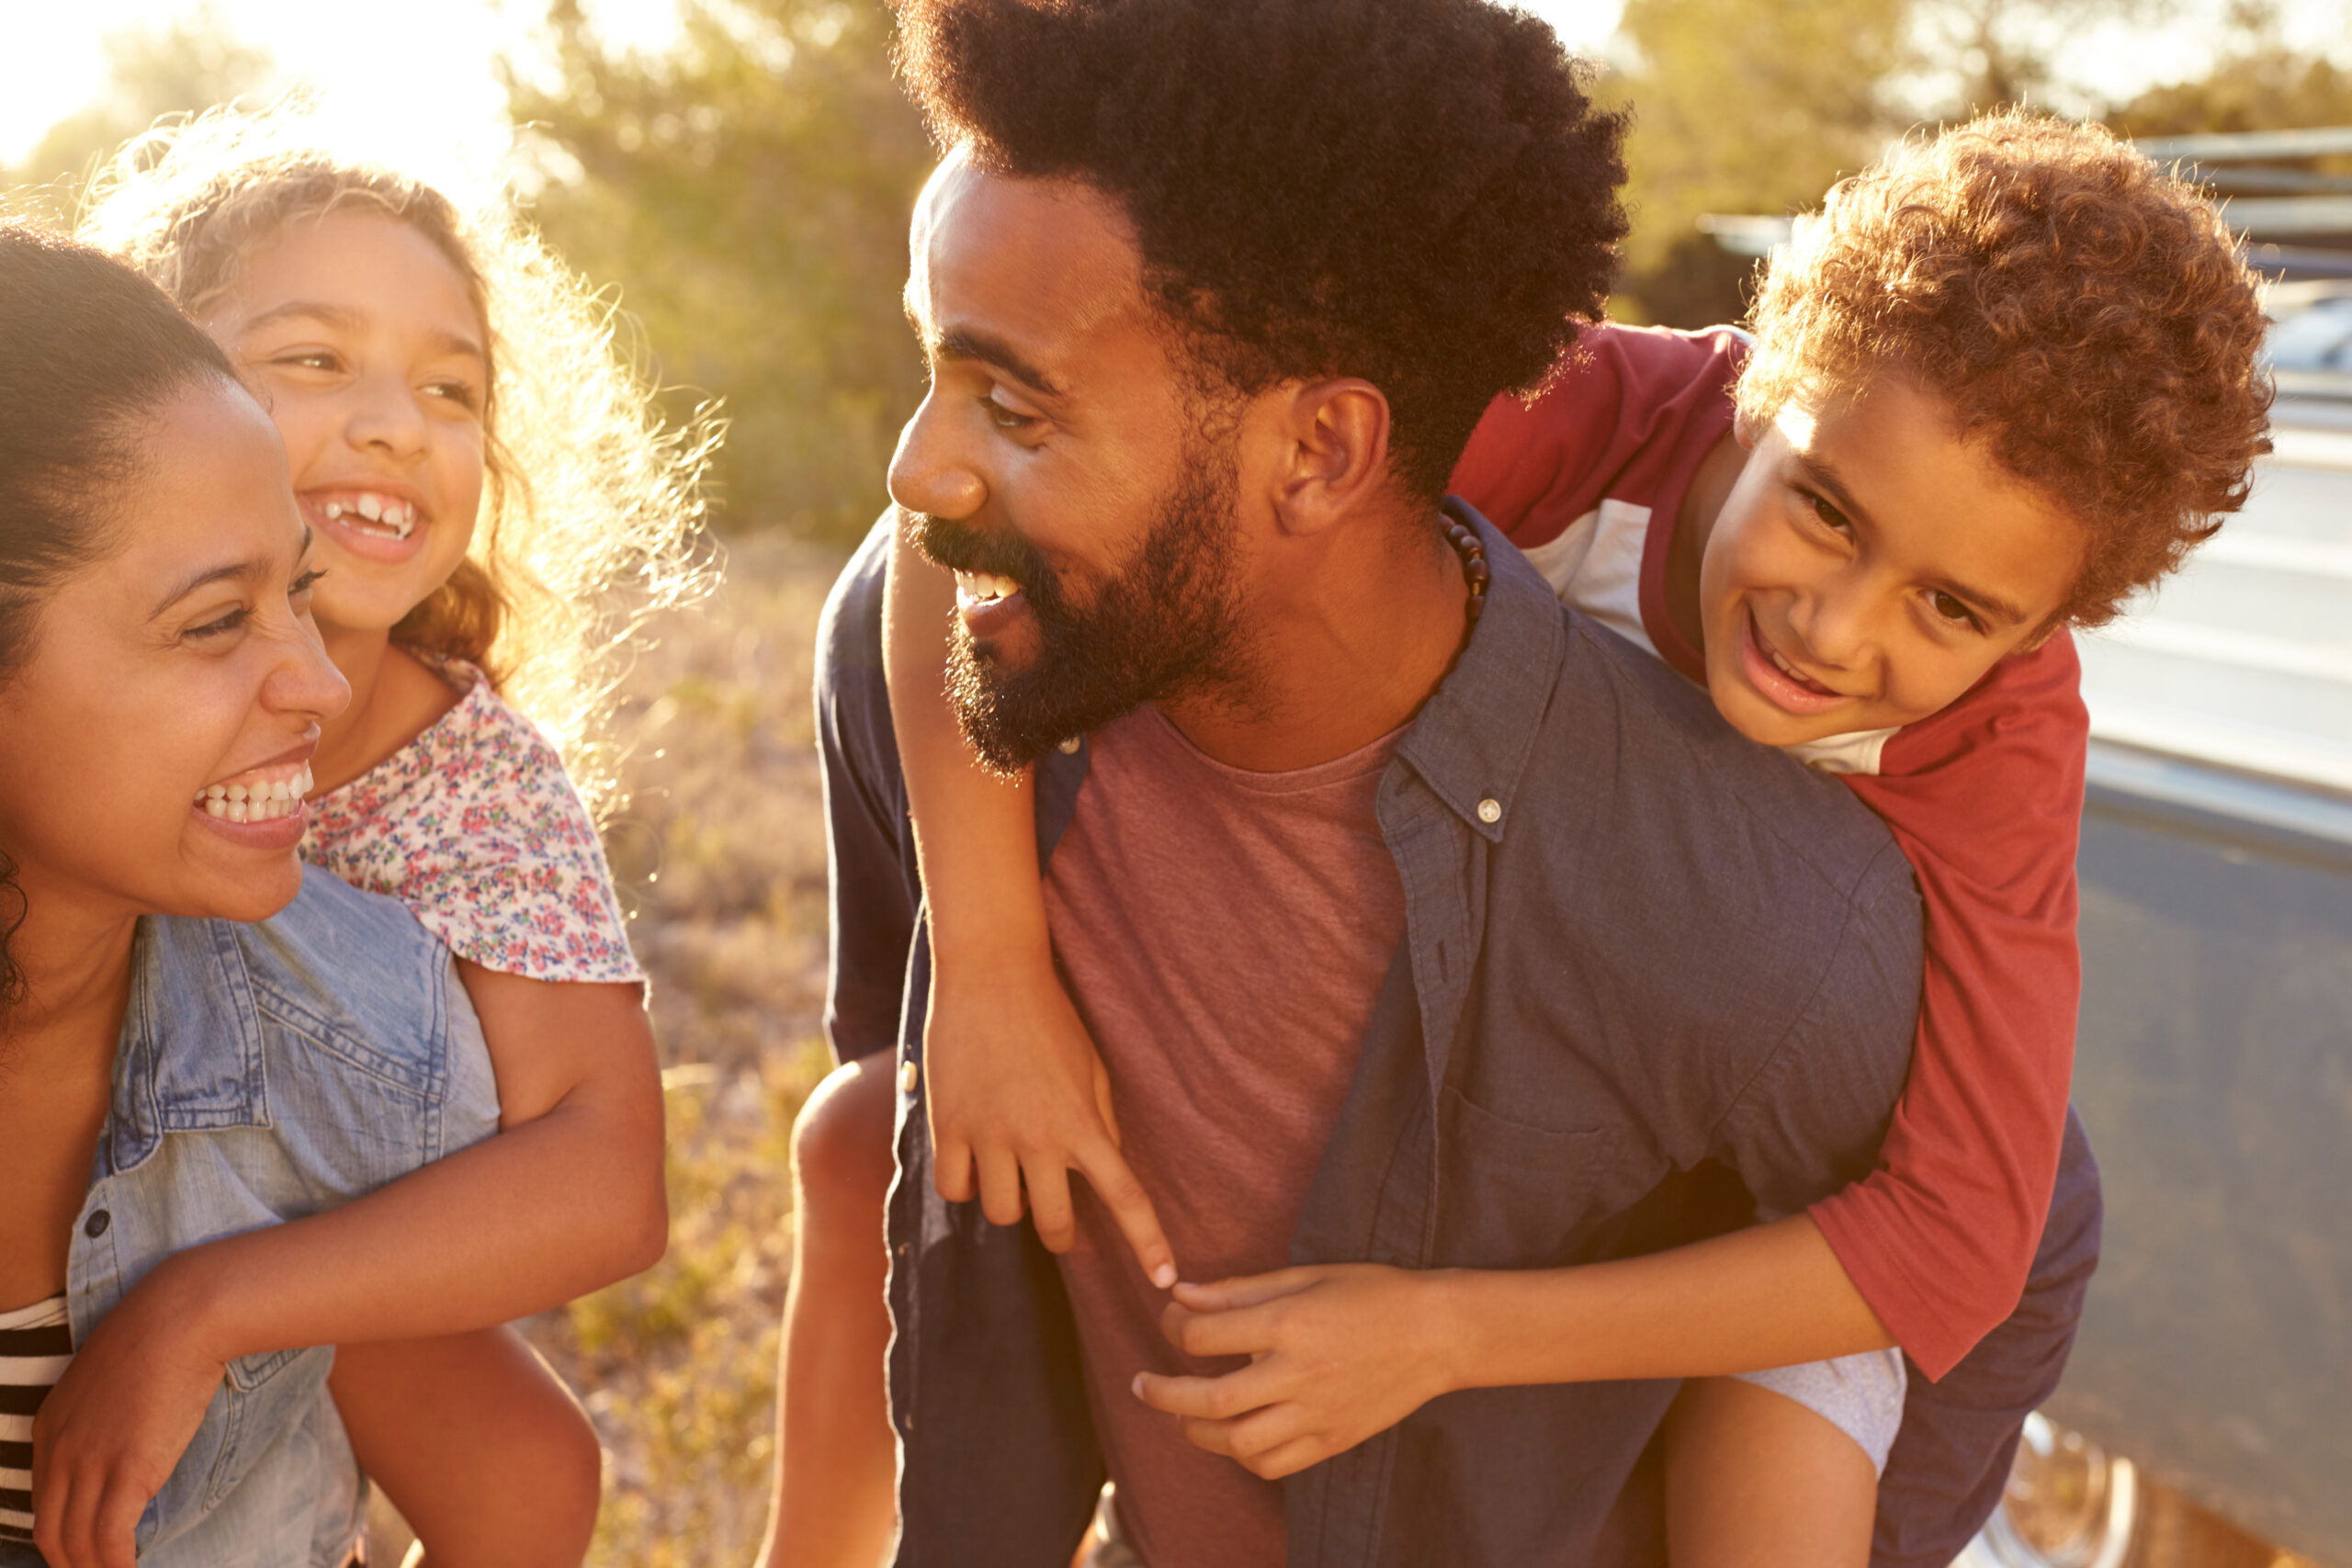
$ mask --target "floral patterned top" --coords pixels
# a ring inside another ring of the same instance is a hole
[[[396,897],[455,953],[491,969],[546,981],[642,983],[594,824],[551,744],[471,666],[452,660],[442,673],[467,691],[458,705],[405,747],[357,779],[313,801],[302,856],[360,889]]]

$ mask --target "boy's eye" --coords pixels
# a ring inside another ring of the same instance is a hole
[[[1816,518],[1829,527],[1842,534],[1851,532],[1851,524],[1836,506],[1821,496],[1808,494],[1807,500]]]
[[[270,361],[273,365],[326,371],[336,369],[339,365],[338,357],[330,351],[319,349],[304,349],[282,355]]]
[[[1931,591],[1930,604],[1939,617],[1951,624],[1974,627],[1978,625],[1977,617],[1965,603],[1946,592]]]

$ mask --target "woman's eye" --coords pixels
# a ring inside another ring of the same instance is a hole
[[[1933,590],[1930,594],[1930,605],[1939,618],[1957,626],[1978,626],[1977,617],[1968,605],[1949,592]]]
[[[210,639],[232,633],[245,624],[251,613],[248,608],[241,607],[213,620],[189,628],[185,635],[197,639]]]

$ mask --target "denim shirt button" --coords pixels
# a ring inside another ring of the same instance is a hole
[[[1074,755],[1080,750],[1083,738],[1073,736],[1057,742],[1057,749],[1063,755]]]
[[[111,1221],[110,1211],[100,1209],[92,1213],[85,1222],[84,1230],[86,1236],[95,1240],[103,1235],[110,1226]]]
[[[899,1075],[899,1088],[902,1093],[913,1094],[920,1080],[920,1071],[918,1064],[909,1060],[902,1065]]]

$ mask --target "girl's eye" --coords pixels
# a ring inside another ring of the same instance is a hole
[[[298,575],[289,587],[288,593],[289,600],[301,601],[308,597],[316,584],[326,573],[323,569],[311,569]]]
[[[1951,624],[1981,629],[1977,617],[1968,605],[1950,593],[1940,591],[1930,591],[1929,603],[1939,618]]]
[[[430,384],[425,389],[429,395],[447,400],[470,411],[478,408],[481,400],[472,387],[463,382],[447,381]]]

